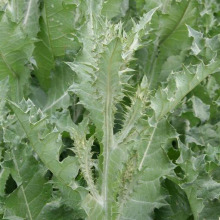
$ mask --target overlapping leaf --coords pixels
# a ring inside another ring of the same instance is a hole
[[[0,30],[1,34],[0,39],[0,80],[7,78],[9,78],[10,94],[11,99],[17,101],[21,100],[27,91],[25,91],[26,86],[27,87],[30,70],[28,67],[28,63],[30,59],[33,46],[31,40],[25,34],[21,27],[11,21],[7,17],[2,17],[0,24]]]
[[[67,1],[63,0],[64,1],[45,1],[44,4],[41,18],[40,19],[40,31],[38,35],[39,40],[35,45],[35,49],[33,55],[36,62],[36,69],[35,73],[42,87],[47,90],[50,85],[50,77],[51,71],[55,66],[55,61],[57,57],[64,56],[67,50],[73,51],[77,51],[79,47],[78,43],[75,37],[75,31],[73,22],[74,20],[74,14],[76,14],[75,8],[76,6],[74,2],[71,3]],[[46,60],[47,64],[48,65],[44,65]]]

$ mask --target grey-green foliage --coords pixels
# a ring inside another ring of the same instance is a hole
[[[220,200],[220,149],[219,102],[220,88],[219,65],[220,61],[219,12],[220,5],[217,0],[168,0],[164,1],[128,0],[117,1],[113,0],[41,0],[7,0],[0,3],[0,170],[0,218],[7,220],[50,220],[54,219],[123,220],[179,219],[184,220],[192,219],[199,220],[219,218]]]

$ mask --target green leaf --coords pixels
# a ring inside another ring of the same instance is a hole
[[[33,148],[38,155],[42,161],[60,181],[69,186],[74,185],[74,178],[77,176],[79,168],[78,164],[77,159],[73,157],[69,157],[65,158],[62,162],[59,162],[59,155],[61,147],[61,141],[59,136],[59,132],[55,130],[47,130],[47,125],[46,118],[42,116],[42,112],[35,109],[32,102],[29,100],[27,101],[23,101],[23,110],[19,106],[12,102],[9,102],[10,107],[14,113],[20,124],[27,138],[29,139],[31,147]],[[32,122],[34,118],[36,122]],[[30,117],[32,120],[29,120]]]
[[[103,202],[101,197],[96,187],[93,179],[92,168],[95,164],[93,160],[92,159],[92,155],[91,151],[93,143],[93,137],[90,137],[87,141],[86,137],[87,131],[86,131],[88,124],[88,122],[85,118],[84,121],[80,123],[81,124],[74,129],[72,129],[72,132],[73,140],[75,140],[75,149],[74,151],[77,156],[78,160],[79,160],[81,172],[83,173],[84,178],[86,181],[90,192],[99,203]]]
[[[22,21],[24,17],[24,14],[23,14],[25,10],[26,2],[24,1],[13,0],[11,1],[7,1],[6,10],[8,17],[10,17],[10,18],[13,22],[18,23]]]
[[[114,148],[113,123],[114,123],[113,110],[111,107],[116,99],[120,94],[119,73],[120,68],[122,59],[121,56],[121,46],[120,39],[117,38],[112,41],[108,45],[100,61],[99,70],[97,74],[98,78],[97,82],[97,86],[99,89],[99,93],[102,98],[103,106],[104,110],[103,133],[103,141],[102,139],[103,147],[103,155],[104,159],[103,164],[102,190],[102,195],[104,200],[105,208],[104,206],[106,218],[108,218],[109,213],[110,209],[108,202],[109,198],[111,198],[111,194],[108,192],[109,184],[108,176],[109,168],[109,157],[110,151]]]
[[[191,99],[193,105],[193,109],[195,116],[201,120],[201,122],[203,122],[209,119],[210,115],[209,108],[210,110],[210,106],[205,104],[198,98],[194,96]]]
[[[6,12],[8,16],[14,22],[24,29],[25,33],[27,33],[29,36],[35,38],[39,30],[39,21],[40,11],[39,4],[39,0],[15,0],[11,0],[10,2],[9,0],[6,6]]]
[[[196,22],[198,10],[198,5],[197,1],[184,0],[182,1],[166,1],[166,3],[163,3],[162,11],[154,21],[153,19],[153,28],[155,28],[155,36],[152,40],[155,42],[149,46],[148,50],[150,54],[147,59],[147,63],[145,72],[149,75],[149,81],[151,88],[157,87],[158,83],[165,81],[169,74],[172,70],[176,71],[180,69],[182,64],[191,45],[191,41],[188,37],[188,32],[186,24],[193,26]],[[172,64],[175,62],[174,67]],[[152,33],[152,37],[154,36]]]
[[[121,14],[123,14],[126,12],[123,9],[123,5],[127,5],[129,4],[127,0],[107,0],[105,1],[104,2],[102,8],[102,14],[108,18],[109,19],[110,19]]]
[[[0,192],[0,196],[3,197],[5,194],[5,188],[7,180],[10,174],[10,170],[6,168],[3,168],[1,165],[0,180],[0,190],[1,188]]]
[[[219,218],[220,214],[220,204],[219,200],[215,199],[216,200],[209,201],[205,206],[201,214],[200,215],[200,219],[207,219],[214,220]]]
[[[143,140],[136,147],[138,151],[138,158],[135,172],[129,179],[125,189],[126,190],[123,196],[120,200],[119,207],[120,219],[132,218],[133,219],[151,219],[151,215],[154,209],[155,208],[159,208],[165,204],[165,196],[161,187],[160,182],[160,178],[170,174],[174,168],[174,166],[169,160],[163,148],[168,142],[177,136],[175,130],[165,121],[167,120],[162,120],[157,126],[153,127],[149,127],[145,135],[143,133]]]
[[[27,65],[31,56],[32,46],[33,46],[31,40],[26,36],[21,27],[7,19],[8,18],[2,17],[0,24],[0,30],[1,34],[0,39],[0,81],[8,77],[9,81],[10,90],[9,94],[12,100],[16,101],[20,101],[24,96],[26,92],[25,90],[27,86],[28,82],[30,71]]]
[[[82,219],[76,212],[75,214],[75,210],[73,210],[70,208],[65,206],[61,201],[57,200],[56,200],[47,204],[43,209],[41,213],[38,217],[37,220],[46,220],[50,219],[63,220],[68,218],[70,220]]]
[[[159,120],[174,109],[181,102],[184,97],[209,75],[214,73],[218,71],[218,65],[216,60],[208,65],[200,64],[199,65],[195,67],[191,67],[190,69],[186,68],[184,68],[184,70],[180,72],[174,73],[170,76],[168,82],[167,87],[158,89],[154,97],[152,98],[151,103],[151,107],[154,109],[155,113],[155,120]]]
[[[10,154],[9,152],[12,162],[12,166],[8,167],[11,173],[16,173],[19,179],[19,182],[17,182],[18,187],[6,198],[5,203],[5,211],[4,218],[11,219],[11,216],[17,216],[23,218],[36,219],[42,209],[46,204],[49,199],[52,192],[51,184],[48,184],[44,176],[45,174],[45,168],[41,166],[31,154],[27,146],[18,145],[20,146],[15,146],[11,147]]]
[[[8,79],[6,79],[1,81],[0,82],[0,123],[3,119],[4,108],[5,104],[8,91]]]
[[[191,209],[186,195],[184,192],[178,185],[171,181],[167,179],[166,179],[163,184],[163,188],[164,187],[167,189],[168,193],[167,200],[167,205],[160,208],[155,211],[155,218],[159,220],[163,220],[162,219],[166,220],[170,219],[174,220],[178,218],[178,219],[183,220],[188,219],[191,214]]]
[[[185,175],[183,180],[177,180],[183,190],[186,192],[193,215],[195,219],[200,219],[200,214],[202,213],[205,206],[210,200],[219,199],[220,193],[220,185],[213,177],[209,169],[208,170],[208,165],[212,160],[212,163],[216,163],[216,158],[212,156],[206,157],[205,153],[200,153],[199,157],[196,151],[189,147],[191,145],[184,145],[181,143],[179,143],[180,152],[180,156],[177,161],[177,163],[181,168],[184,171]],[[218,152],[212,150],[214,155],[218,154]]]
[[[138,88],[136,93],[134,97],[131,97],[131,106],[127,107],[127,113],[123,116],[125,117],[121,131],[117,134],[117,139],[118,144],[123,143],[124,139],[125,141],[128,136],[129,138],[130,133],[135,126],[138,122],[141,117],[143,116],[145,108],[146,108],[146,102],[149,97],[149,87],[148,82],[146,77],[143,77],[141,84]]]
[[[42,87],[47,90],[50,85],[50,74],[55,65],[55,61],[57,57],[63,57],[68,50],[77,51],[79,47],[78,42],[75,37],[74,21],[75,7],[76,7],[74,3],[70,4],[66,4],[64,0],[60,1],[54,1],[50,0],[44,2],[44,4],[41,18],[40,19],[40,31],[38,35],[39,40],[35,45],[35,49],[33,55],[36,62],[36,68],[35,73]],[[44,65],[46,59],[47,65]]]
[[[40,29],[39,26],[39,18],[40,14],[39,5],[39,0],[29,0],[26,5],[26,10],[24,14],[23,23],[23,27],[26,33],[31,37],[36,37],[36,36]]]
[[[42,103],[43,112],[47,112],[48,113],[52,112],[52,111],[60,108],[64,109],[68,107],[70,104],[70,97],[68,92],[69,88],[73,83],[74,77],[73,73],[67,65],[63,63],[58,63],[60,64],[57,64],[54,70],[51,75],[51,87],[49,88],[46,103],[44,106]],[[40,98],[37,93],[36,96],[38,96],[38,100]]]
[[[197,127],[193,127],[189,129],[186,133],[186,139],[187,143],[194,143],[198,145],[204,146],[208,146],[208,144],[209,144],[214,147],[218,148],[218,147],[220,143],[220,139],[218,134],[220,129],[220,127],[219,122],[218,124],[212,125],[207,124]]]

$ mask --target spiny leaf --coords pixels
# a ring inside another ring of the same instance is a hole
[[[75,144],[75,149],[74,151],[78,159],[80,166],[80,168],[86,181],[90,192],[97,201],[98,203],[102,204],[103,202],[101,197],[95,185],[93,177],[92,169],[95,165],[95,164],[92,159],[92,153],[91,153],[93,142],[93,137],[90,137],[87,141],[86,137],[87,133],[88,119],[84,119],[78,126],[73,126],[69,128],[71,133],[71,135],[75,141],[74,146]]]
[[[151,102],[151,106],[155,112],[155,120],[159,120],[165,116],[177,106],[185,96],[209,75],[219,71],[218,63],[219,62],[215,61],[207,65],[201,64],[197,66],[189,69],[185,67],[183,71],[175,73],[172,74],[168,83],[167,87],[158,89],[155,95],[152,99]]]
[[[22,110],[19,106],[12,102],[9,102],[10,107],[14,113],[27,137],[29,139],[31,147],[33,148],[38,155],[42,161],[54,174],[59,180],[65,184],[70,186],[74,183],[74,179],[78,173],[78,168],[79,170],[78,163],[76,158],[70,157],[65,158],[62,162],[59,162],[59,154],[61,146],[61,142],[59,136],[59,132],[55,130],[52,131],[48,130],[47,132],[46,118],[41,116],[42,113],[39,111],[37,112],[34,108],[33,104],[29,99],[27,102],[23,101],[23,108],[26,110]],[[29,120],[37,116],[31,114],[38,114],[40,118],[33,123]]]
[[[141,135],[144,139],[136,147],[138,150],[137,170],[131,178],[130,184],[127,188],[127,197],[125,201],[122,200],[119,205],[120,214],[121,218],[146,219],[150,219],[150,214],[154,208],[158,208],[164,205],[164,198],[160,184],[160,178],[171,173],[174,168],[173,164],[169,160],[166,155],[163,148],[169,141],[178,136],[175,131],[166,121],[167,120],[163,120],[154,128],[147,128],[149,129],[147,133],[152,135],[143,136]]]
[[[146,73],[149,74],[149,81],[151,88],[157,87],[158,81],[163,82],[169,75],[170,71],[179,69],[184,61],[186,55],[186,51],[190,48],[190,39],[187,37],[188,35],[186,24],[193,26],[196,22],[198,10],[197,11],[198,5],[197,1],[185,0],[179,2],[175,1],[166,1],[161,8],[163,10],[153,22],[153,28],[155,28],[155,38],[152,33],[152,36],[154,43],[147,48],[151,55],[147,58]],[[169,50],[166,49],[169,48]]]

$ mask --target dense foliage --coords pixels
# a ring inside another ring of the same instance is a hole
[[[220,4],[217,0],[0,0],[0,218],[6,220],[151,220],[217,220],[220,216],[220,52]]]

